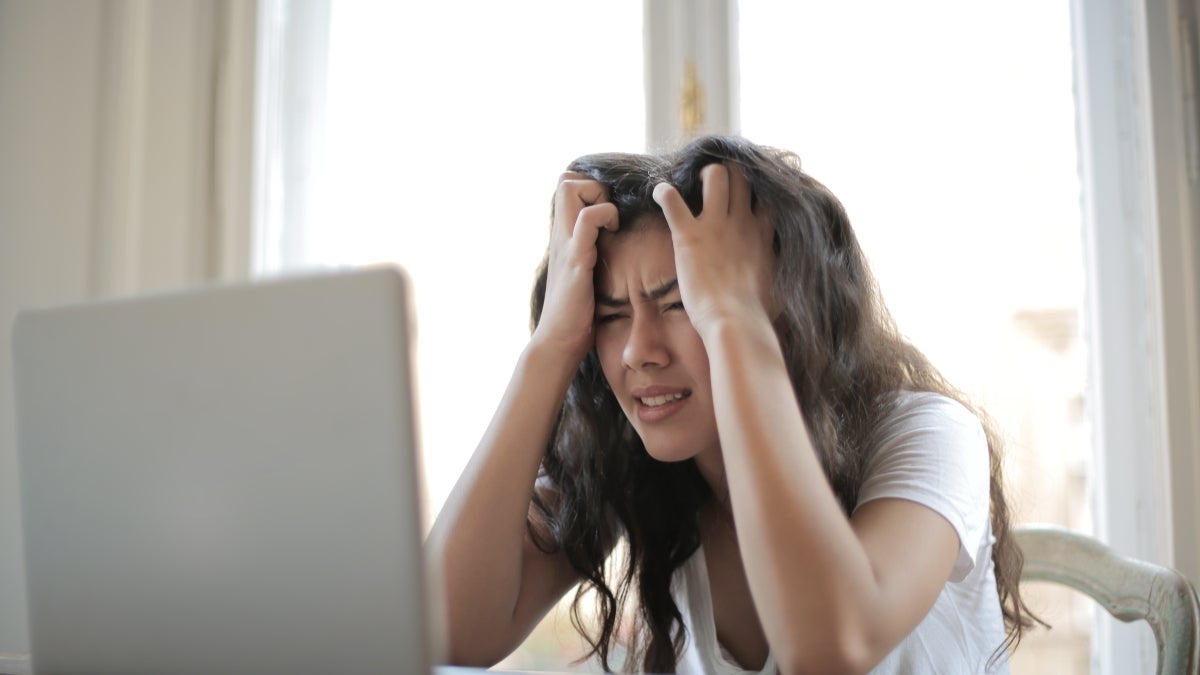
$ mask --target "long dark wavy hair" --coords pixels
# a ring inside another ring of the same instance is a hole
[[[621,230],[647,223],[645,216],[663,217],[651,194],[657,182],[668,182],[677,188],[694,214],[702,209],[700,169],[715,162],[739,166],[751,185],[754,207],[772,213],[777,259],[773,292],[783,311],[774,324],[800,410],[829,481],[846,514],[855,508],[871,446],[871,439],[899,390],[936,392],[957,400],[981,416],[990,450],[990,497],[994,572],[1008,635],[992,657],[1015,645],[1034,619],[1020,597],[1018,581],[1024,557],[1011,534],[1009,509],[1003,490],[1000,441],[988,418],[970,404],[894,327],[844,209],[832,193],[802,170],[797,155],[733,137],[703,137],[674,153],[653,155],[607,153],[580,157],[568,167],[605,185],[619,213]],[[534,494],[528,529],[539,549],[563,553],[583,580],[572,607],[572,622],[592,647],[584,658],[597,657],[607,672],[625,627],[621,619],[632,610],[632,639],[624,666],[651,672],[673,672],[684,644],[685,628],[670,591],[671,576],[700,546],[697,511],[715,497],[693,462],[663,463],[650,457],[619,406],[604,377],[597,354],[592,349],[573,378],[542,463],[543,483],[554,491]],[[547,260],[539,268],[531,302],[533,326],[540,320],[547,284]],[[625,564],[618,567],[609,554],[618,535],[628,544]],[[591,592],[597,600],[597,617],[588,618],[584,598]]]

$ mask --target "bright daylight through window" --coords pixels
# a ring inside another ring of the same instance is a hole
[[[1090,449],[1084,415],[1085,357],[1080,328],[1084,273],[1068,3],[1036,2],[984,4],[932,0],[873,4],[868,22],[857,4],[809,2],[740,3],[741,129],[748,138],[797,150],[808,170],[844,201],[899,328],[958,386],[987,409],[1007,442],[1005,470],[1019,522],[1052,522],[1088,533],[1092,528],[1087,485]],[[1054,631],[1032,631],[1013,662],[1014,673],[1088,673],[1092,606],[1082,595],[1033,585],[1034,608],[1072,606],[1070,614],[1047,614]]]

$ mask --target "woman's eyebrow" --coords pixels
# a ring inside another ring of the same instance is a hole
[[[678,285],[678,281],[676,277],[651,290],[642,292],[642,297],[647,300],[656,301],[661,299],[673,291]]]
[[[676,277],[653,289],[641,293],[642,298],[649,301],[656,301],[661,299],[675,290],[678,285],[678,281]],[[595,303],[606,307],[617,308],[628,306],[630,302],[628,297],[617,297],[609,295],[598,290],[595,294]]]
[[[599,305],[612,308],[620,308],[630,305],[628,297],[619,298],[597,291],[595,295],[595,302]]]

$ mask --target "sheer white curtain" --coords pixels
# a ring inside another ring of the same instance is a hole
[[[255,152],[255,223],[253,269],[256,274],[278,273],[308,264],[309,253],[305,244],[313,218],[313,192],[323,146],[326,75],[328,69],[330,0],[261,0],[259,4]]]

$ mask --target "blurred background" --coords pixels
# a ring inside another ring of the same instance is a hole
[[[701,132],[733,133],[790,150],[844,202],[901,330],[995,419],[1007,443],[1005,468],[1017,522],[1051,522],[1100,537],[1120,551],[1199,575],[1195,486],[1200,483],[1200,370],[1198,355],[1200,172],[1195,101],[1195,2],[1122,0],[837,2],[766,0],[651,0],[379,3],[287,0],[111,0],[93,3],[0,1],[0,402],[0,653],[28,651],[18,497],[12,432],[9,324],[19,308],[330,267],[397,261],[413,276],[419,322],[418,365],[427,522],[431,522],[486,426],[528,335],[528,293],[547,240],[550,200],[558,173],[581,153],[665,149]],[[1153,672],[1153,645],[1148,628],[1119,626],[1081,596],[1031,585],[1030,604],[1055,628],[1031,632],[1013,658],[1014,673]],[[504,665],[562,669],[583,652],[561,606]]]

